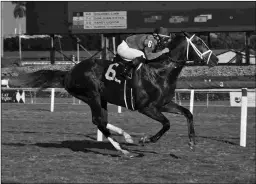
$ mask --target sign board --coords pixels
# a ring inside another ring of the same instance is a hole
[[[182,11],[146,11],[126,11],[120,11],[120,15],[115,16],[111,15],[102,16],[104,15],[104,13],[108,14],[108,11],[104,12],[100,12],[99,16],[94,14],[98,12],[83,12],[85,13],[89,14],[80,18],[72,17],[73,23],[72,27],[72,31],[74,34],[78,33],[93,33],[97,32],[102,33],[141,33],[152,32],[155,28],[159,27],[163,27],[167,28],[169,32],[180,32],[181,30],[191,32],[202,32],[207,31],[211,32],[228,31],[247,31],[256,28],[254,23],[255,19],[251,17],[254,14],[255,10],[251,8],[243,10],[242,18],[240,13],[236,10],[232,9],[227,10],[223,9],[215,10],[210,9],[206,10],[187,10],[186,12]],[[77,25],[79,21],[84,23],[84,25]],[[82,22],[81,19],[86,19]],[[126,14],[121,14],[123,12]]]
[[[171,16],[169,19],[169,23],[177,23],[188,22],[189,21],[189,17],[179,16]]]
[[[1,93],[1,103],[25,103],[25,92],[22,90],[2,90]]]
[[[2,80],[1,81],[1,87],[5,87],[9,88],[8,82],[9,84],[8,79],[4,79]]]
[[[240,92],[230,92],[230,105],[232,106],[241,107],[241,101],[242,93]],[[249,107],[254,107],[256,106],[255,103],[256,103],[255,98],[256,93],[254,92],[247,92],[248,106]]]
[[[95,33],[142,33],[151,32],[157,27],[166,27],[171,32],[180,32],[181,30],[191,32],[212,32],[235,31],[255,31],[256,27],[255,22],[256,7],[255,2],[198,2],[175,2],[171,1],[167,2],[155,1],[131,1],[127,2],[119,1],[67,1],[28,1],[26,6],[27,34],[67,34],[71,32],[74,34]]]
[[[73,28],[87,29],[126,29],[127,27],[127,12],[125,11],[106,11],[104,12],[74,12],[73,15]]]
[[[194,17],[194,22],[208,22],[206,21],[212,19],[212,15],[210,14],[206,15],[201,15]]]

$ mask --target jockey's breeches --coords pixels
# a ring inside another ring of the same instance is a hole
[[[129,47],[127,43],[123,40],[121,44],[119,44],[117,48],[117,52],[123,59],[128,60],[132,60],[137,57],[143,56],[145,59],[145,56],[143,52],[139,50],[132,48]]]

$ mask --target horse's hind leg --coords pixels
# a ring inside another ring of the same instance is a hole
[[[165,112],[178,114],[182,114],[186,117],[187,121],[188,128],[189,144],[189,145],[192,150],[194,149],[195,141],[195,133],[193,120],[193,116],[191,112],[187,109],[171,101],[171,102],[160,108],[161,112]]]
[[[170,123],[168,119],[155,107],[151,106],[153,107],[147,107],[139,110],[140,113],[144,114],[149,117],[155,120],[160,122],[163,126],[162,129],[153,136],[149,138],[149,141],[146,137],[142,142],[155,142],[162,137],[163,134],[170,129]]]

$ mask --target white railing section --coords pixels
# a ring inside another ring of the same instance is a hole
[[[55,88],[51,88],[51,106],[50,111],[53,112],[54,110],[54,106],[55,92]]]
[[[248,103],[247,94],[247,89],[245,88],[242,89],[241,106],[241,112],[240,129],[240,146],[246,147],[246,137],[247,133],[246,135],[247,125],[247,101]]]
[[[256,89],[250,89],[244,88],[242,89],[177,89],[176,92],[190,92],[190,103],[189,105],[191,113],[193,113],[194,101],[194,96],[195,92],[237,92],[242,92],[241,103],[241,110],[240,129],[240,146],[246,147],[246,139],[247,119],[247,111],[248,105],[247,100],[248,102],[247,96],[247,92],[256,92]],[[55,92],[65,92],[65,89],[61,88],[49,88],[44,90],[45,91],[49,91],[51,92],[51,96],[50,111],[54,113]],[[35,91],[39,90],[37,89],[39,88],[2,88],[2,90],[6,89],[11,90]],[[98,142],[103,140],[103,135],[98,129],[97,132],[97,138]],[[118,105],[118,113],[122,113],[122,108]],[[206,103],[208,108],[209,99],[208,101],[208,93],[207,94],[207,99]],[[73,105],[75,102],[75,98],[73,98]],[[175,96],[175,101],[176,99],[176,94]],[[181,106],[181,102],[179,102],[180,104]],[[79,103],[80,105],[80,100]]]

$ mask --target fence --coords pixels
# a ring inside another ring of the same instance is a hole
[[[222,102],[230,100],[229,94],[226,93],[235,92],[241,92],[239,102],[241,106],[240,130],[240,146],[246,147],[246,137],[247,121],[247,117],[248,99],[247,92],[253,92],[254,99],[249,100],[250,104],[255,107],[255,89],[250,89],[244,88],[242,89],[177,89],[175,94],[174,101],[181,105],[189,105],[189,108],[192,114],[193,113],[193,109],[195,105],[195,101],[197,102],[196,106],[229,106]],[[23,90],[24,93],[29,92],[26,97],[30,96],[30,101],[26,100],[25,104],[26,103],[35,104],[35,103],[39,104],[42,103],[46,104],[50,104],[50,111],[54,113],[54,104],[61,104],[56,102],[56,93],[63,98],[64,96],[65,100],[64,104],[77,104],[75,98],[70,95],[62,88],[49,88],[40,93],[47,93],[49,94],[44,96],[51,98],[50,102],[46,103],[44,98],[41,102],[36,100],[36,94],[37,88],[3,88],[1,89],[16,90]],[[97,141],[103,141],[103,135],[98,129],[97,134]],[[118,113],[122,113],[122,108],[118,106],[117,109]],[[223,95],[221,95],[213,97],[212,93],[213,94],[217,92]],[[199,100],[206,99],[206,104],[202,104]],[[216,100],[213,104],[210,104],[211,98]],[[78,104],[85,104],[80,102],[78,100]],[[221,104],[216,102],[219,100]],[[195,91],[197,93],[195,96]]]

